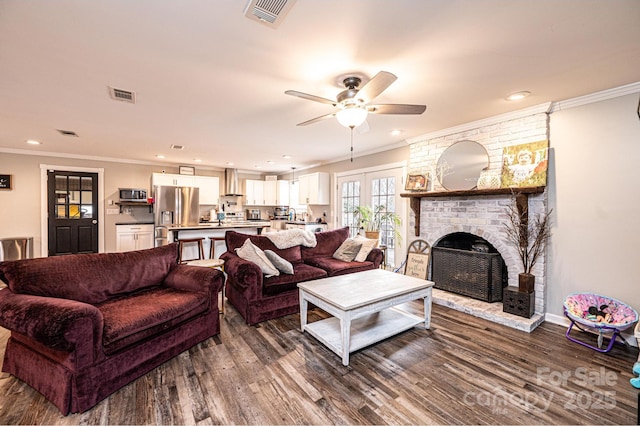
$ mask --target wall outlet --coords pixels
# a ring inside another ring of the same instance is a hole
[[[118,215],[119,213],[119,209],[115,208],[117,209],[107,209],[106,212],[107,215]]]

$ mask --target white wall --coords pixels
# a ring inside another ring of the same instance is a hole
[[[638,93],[559,111],[552,113],[550,121],[550,144],[552,148],[550,158],[548,204],[553,210],[552,236],[547,265],[547,313],[561,316],[563,299],[572,292],[593,292],[616,298],[633,306],[636,310],[640,310],[640,282],[635,274],[640,264],[640,162],[640,120],[637,115]]]

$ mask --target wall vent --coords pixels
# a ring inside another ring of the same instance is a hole
[[[135,92],[119,89],[109,86],[109,92],[112,99],[116,100],[123,101],[135,104]]]
[[[78,137],[78,135],[77,133],[73,131],[57,129],[57,131],[61,134],[65,136],[76,137]]]
[[[244,12],[245,16],[250,19],[275,29],[279,26],[292,7],[296,0],[250,0]]]

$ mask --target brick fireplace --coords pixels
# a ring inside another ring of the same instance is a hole
[[[509,286],[518,286],[518,274],[523,271],[516,248],[505,239],[504,228],[507,217],[506,208],[512,201],[510,190],[503,190],[502,193],[481,195],[483,191],[472,193],[466,191],[461,194],[454,192],[449,196],[435,177],[435,166],[440,156],[449,145],[461,140],[471,140],[482,144],[488,152],[490,161],[489,170],[501,170],[503,147],[548,139],[548,117],[546,110],[524,111],[522,116],[491,122],[477,122],[477,127],[467,126],[459,131],[443,132],[411,141],[409,173],[428,173],[431,177],[430,192],[438,192],[437,197],[426,196],[411,200],[412,206],[409,241],[419,238],[425,240],[434,248],[444,236],[456,233],[468,233],[486,240],[499,252],[506,266]],[[542,322],[545,311],[546,276],[545,271],[546,252],[531,271],[536,276],[535,289],[535,315],[530,319],[502,313],[502,302],[488,303],[438,290],[434,290],[434,302],[438,303],[525,331],[531,331]],[[546,192],[527,194],[529,218],[547,212]],[[419,211],[417,228],[415,211]],[[414,226],[417,232],[413,236]]]

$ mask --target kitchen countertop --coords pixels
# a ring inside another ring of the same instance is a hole
[[[313,221],[288,221],[285,223],[289,224],[304,225],[325,225],[328,223],[320,223]]]
[[[120,222],[115,224],[116,226],[123,225],[152,225],[155,223],[153,222]]]
[[[201,223],[197,225],[181,226],[177,226],[167,227],[167,230],[172,231],[176,230],[180,231],[185,230],[195,230],[218,229],[246,228],[259,228],[270,227],[270,221],[243,221],[241,222],[223,222],[220,226],[217,222]]]

